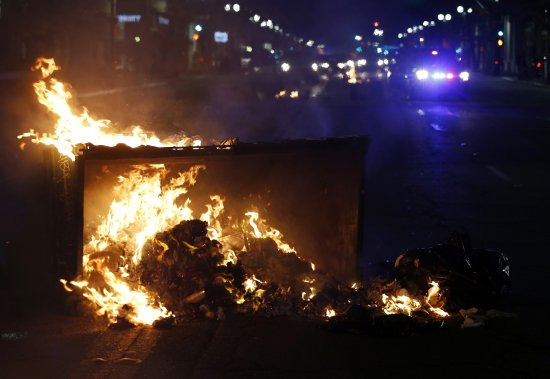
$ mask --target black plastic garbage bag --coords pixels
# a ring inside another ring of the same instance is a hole
[[[433,247],[409,250],[397,258],[394,265],[394,274],[404,288],[411,290],[426,291],[429,287],[431,281],[436,281],[445,292],[447,310],[457,310],[465,306],[469,307],[473,305],[481,306],[493,304],[509,292],[510,282],[510,270],[508,258],[501,252],[483,249],[472,249],[469,237],[463,234],[453,233],[445,244],[440,244]]]

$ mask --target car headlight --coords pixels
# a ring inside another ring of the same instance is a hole
[[[437,72],[435,73],[434,73],[432,77],[436,80],[440,80],[445,79],[446,76],[445,73],[441,72]]]
[[[463,81],[468,81],[469,79],[469,72],[465,71],[459,74],[460,79]]]
[[[417,70],[416,72],[416,76],[418,80],[424,80],[428,79],[429,75],[429,72],[426,70]]]

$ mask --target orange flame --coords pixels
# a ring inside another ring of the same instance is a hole
[[[182,146],[195,146],[199,145],[199,140],[186,137],[181,139],[171,138],[162,141],[153,133],[144,131],[140,126],[133,126],[129,132],[123,133],[114,131],[110,121],[94,119],[85,108],[78,114],[73,111],[69,103],[72,96],[71,92],[66,89],[65,84],[49,77],[56,71],[60,69],[55,63],[54,59],[38,58],[32,70],[40,70],[42,79],[33,84],[39,102],[57,117],[54,133],[41,133],[31,130],[18,136],[19,139],[30,138],[33,143],[53,146],[63,155],[75,161],[75,148],[79,145],[88,143],[96,145],[111,146],[123,144],[134,148],[145,145],[159,147]]]
[[[404,294],[396,295],[398,296],[382,294],[382,302],[383,306],[382,310],[387,314],[406,314],[410,316],[413,312],[418,311],[424,308],[438,317],[446,317],[450,315],[440,307],[436,307],[436,303],[442,303],[439,297],[440,288],[438,283],[433,280],[430,284],[431,286],[428,292],[427,296],[424,300],[424,304],[420,301]]]

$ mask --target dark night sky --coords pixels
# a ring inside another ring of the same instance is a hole
[[[419,24],[426,18],[435,19],[437,14],[441,12],[456,12],[456,5],[473,6],[474,0],[356,0],[317,0],[313,1],[287,0],[249,0],[249,9],[258,9],[258,13],[264,12],[266,17],[272,17],[280,22],[282,26],[306,38],[318,39],[329,44],[336,43],[357,33],[365,34],[372,31],[372,23],[378,19],[387,33],[394,34],[415,23]]]

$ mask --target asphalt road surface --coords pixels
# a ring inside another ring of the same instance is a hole
[[[82,94],[81,101],[95,113],[127,125],[138,122],[162,135],[182,130],[212,140],[238,136],[242,141],[263,141],[293,138],[365,135],[372,138],[366,165],[365,250],[360,263],[367,272],[371,263],[394,258],[406,248],[423,247],[444,241],[452,230],[469,232],[474,246],[500,250],[511,258],[512,292],[500,308],[519,314],[518,322],[493,329],[449,330],[403,338],[378,337],[330,333],[319,329],[316,324],[284,319],[230,318],[224,322],[198,321],[166,331],[143,328],[120,331],[107,329],[103,323],[79,316],[69,316],[58,300],[50,302],[46,284],[52,281],[46,249],[40,249],[48,216],[37,212],[44,200],[33,188],[40,188],[40,150],[31,146],[20,152],[15,135],[31,127],[42,128],[49,120],[37,106],[25,104],[33,98],[23,90],[19,98],[3,93],[7,106],[2,112],[2,165],[0,187],[3,200],[1,266],[3,299],[0,350],[2,377],[263,377],[505,377],[517,378],[543,377],[550,367],[548,274],[550,263],[550,88],[501,78],[474,76],[467,98],[407,99],[376,89],[362,88],[352,97],[349,88],[337,85],[324,88],[321,96],[314,99],[257,99],[257,93],[239,78],[186,80],[108,93]]]

